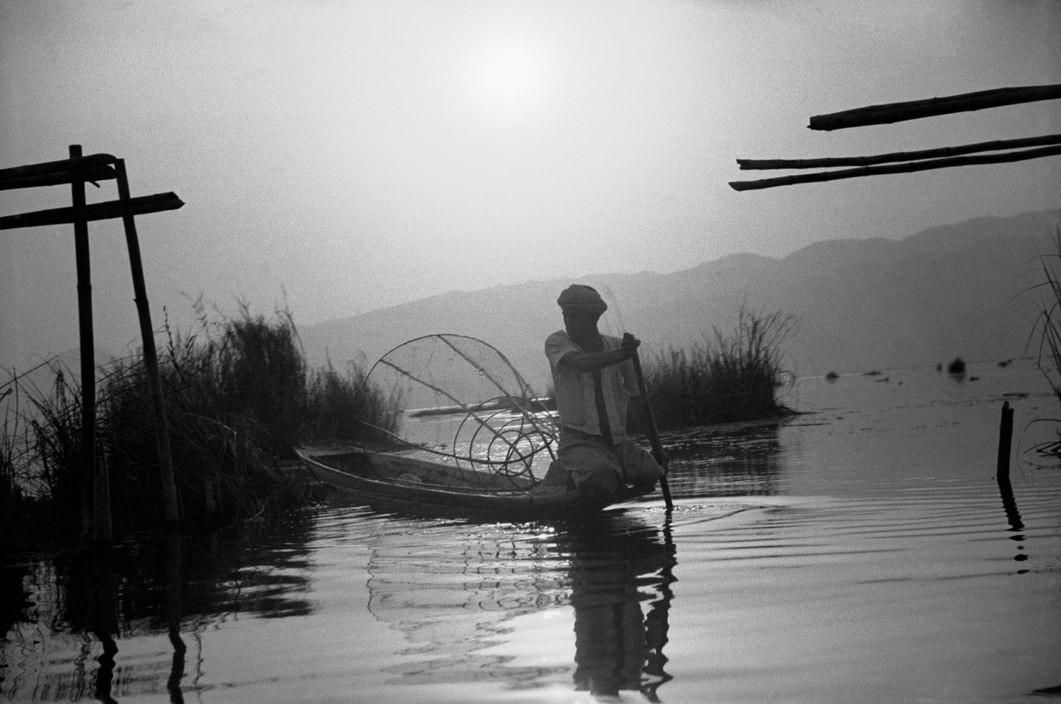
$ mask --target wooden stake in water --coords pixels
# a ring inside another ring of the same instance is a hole
[[[1024,527],[1016,503],[1009,477],[1009,467],[1014,411],[1007,401],[1003,403],[1000,425],[1000,434],[998,454],[996,478],[1003,504],[1012,531],[1022,531]],[[1026,559],[1026,555],[1020,553],[1016,559]]]
[[[1006,400],[1002,407],[1000,426],[1000,432],[997,461],[997,466],[996,477],[1008,477],[1010,460],[1014,410]]]

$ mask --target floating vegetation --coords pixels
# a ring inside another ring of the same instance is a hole
[[[777,403],[775,392],[784,375],[781,363],[781,346],[790,331],[791,317],[777,312],[767,315],[751,313],[741,306],[734,330],[727,336],[715,328],[714,337],[690,349],[674,350],[650,359],[645,365],[645,378],[657,425],[667,429],[771,417],[783,414],[789,410]]]

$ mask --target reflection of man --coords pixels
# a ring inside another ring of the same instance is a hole
[[[550,335],[545,342],[545,353],[549,359],[561,429],[557,456],[546,477],[546,484],[578,488],[588,495],[604,498],[614,494],[628,483],[650,490],[664,471],[648,452],[626,437],[627,408],[630,398],[640,399],[632,359],[641,343],[629,333],[621,339],[600,334],[597,321],[608,307],[596,290],[585,285],[571,285],[557,298],[564,318],[564,329]]]
[[[592,522],[581,524],[570,533],[572,602],[574,608],[576,645],[574,682],[576,689],[598,696],[617,696],[620,690],[641,691],[649,701],[659,701],[656,690],[671,677],[664,670],[667,659],[662,652],[669,632],[668,616],[672,593],[670,586],[674,580],[672,569],[676,562],[673,542],[660,542],[654,530],[618,530],[606,523],[596,525]],[[647,615],[641,611],[646,601],[649,607]]]

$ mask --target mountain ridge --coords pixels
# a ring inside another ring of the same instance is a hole
[[[610,305],[601,329],[616,334],[628,329],[642,338],[647,356],[689,346],[731,331],[739,309],[766,314],[777,311],[792,318],[791,330],[782,347],[784,363],[796,376],[945,363],[958,355],[968,360],[1011,358],[1024,355],[1041,307],[1032,287],[1042,279],[1042,256],[1058,254],[1055,241],[1061,219],[1061,209],[1003,217],[989,217],[933,227],[896,240],[882,238],[821,240],[779,259],[742,252],[671,273],[643,272],[531,281],[470,291],[454,291],[347,318],[329,320],[299,328],[310,361],[356,361],[367,365],[396,345],[422,335],[444,332],[478,337],[498,347],[536,388],[545,388],[548,372],[542,349],[545,336],[563,325],[555,301],[561,289],[574,281],[596,286]]]

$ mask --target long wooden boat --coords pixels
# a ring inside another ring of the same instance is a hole
[[[404,453],[376,452],[348,446],[335,448],[296,448],[296,452],[314,478],[323,483],[352,493],[369,505],[409,512],[421,513],[527,519],[570,516],[598,510],[651,492],[643,488],[629,487],[606,500],[588,498],[579,491],[559,487],[546,489],[528,478],[470,471],[410,456]]]

